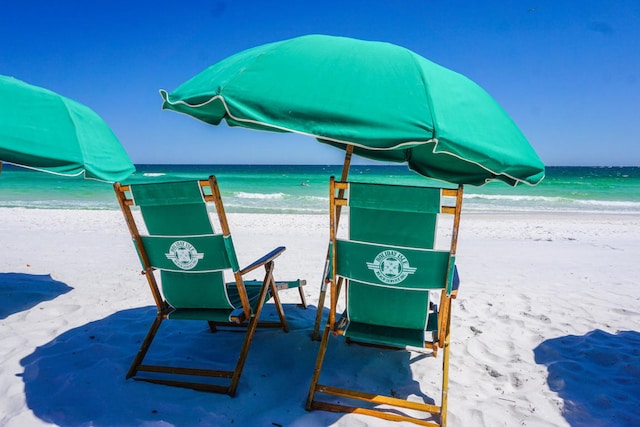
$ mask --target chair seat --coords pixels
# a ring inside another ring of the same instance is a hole
[[[351,321],[343,332],[345,336],[354,341],[372,344],[384,345],[393,347],[404,348],[408,346],[413,347],[423,348],[425,344],[425,331],[420,329],[410,329],[376,325]],[[426,330],[430,332],[437,330],[437,311],[429,314],[427,326]]]
[[[175,309],[166,317],[175,320],[200,320],[223,323],[229,322],[231,315],[237,310],[221,309],[189,308]],[[246,280],[244,283],[252,309],[256,308],[260,291],[262,285],[262,281],[254,280]],[[237,287],[235,282],[228,282],[226,285],[229,297],[233,305],[238,307],[241,305]],[[285,289],[299,287],[303,285],[305,281],[299,280],[277,282],[275,287]],[[269,291],[265,300],[266,301],[272,297]]]

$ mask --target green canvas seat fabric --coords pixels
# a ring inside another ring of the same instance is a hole
[[[126,377],[152,382],[234,395],[263,306],[272,298],[279,317],[279,322],[271,325],[281,326],[286,333],[288,329],[283,307],[278,296],[279,289],[300,288],[306,283],[302,280],[276,282],[273,275],[274,261],[286,248],[278,247],[244,268],[240,268],[216,179],[213,175],[206,180],[165,181],[149,183],[114,184],[115,191],[157,308],[157,314]],[[205,320],[212,332],[221,326],[246,326],[245,338],[234,369],[229,371],[186,367],[144,365],[143,361],[163,320]],[[264,268],[264,280],[245,281],[243,275]],[[177,375],[179,379],[165,379],[166,374]],[[214,215],[220,227],[214,227],[211,219]],[[222,379],[230,379],[228,385],[217,384]],[[139,216],[132,212],[132,206],[139,207]],[[234,282],[226,282],[229,276],[233,276]],[[200,381],[184,380],[186,376]]]
[[[349,333],[344,335],[358,342],[372,344],[376,344],[393,347],[397,347],[401,345],[417,347],[421,347],[424,343],[425,337],[424,331],[416,329],[412,329],[395,327],[388,327],[366,323],[350,321],[348,327]]]
[[[355,182],[349,182],[349,236],[351,240],[357,241],[423,248],[432,248],[434,244],[437,220],[441,199],[440,191],[436,188],[422,187],[415,188],[409,187],[396,187],[392,192],[388,187]],[[313,339],[319,339],[318,333],[321,321],[320,311],[315,320]],[[322,287],[320,294],[318,306],[324,306],[326,288]],[[328,278],[332,270],[332,264],[328,261]],[[429,297],[425,294],[423,298]],[[424,306],[429,302],[425,301]]]
[[[457,294],[458,276],[455,266],[457,239],[462,199],[462,186],[451,188],[404,186],[336,181],[332,178],[330,184],[330,239],[328,276],[331,293],[330,311],[320,347],[306,405],[307,409],[362,413],[393,421],[408,421],[424,425],[446,425],[446,419],[451,301]],[[435,357],[439,348],[444,349],[442,386],[440,404],[409,402],[396,397],[369,394],[362,390],[353,390],[331,386],[319,381],[330,336],[343,335],[351,342],[401,349],[412,348],[429,348]],[[340,316],[337,312],[337,303],[344,288],[345,308]],[[425,420],[401,410],[409,408],[430,416]],[[369,402],[369,406],[350,406],[348,399]],[[339,396],[341,403],[326,401],[325,395]],[[444,214],[452,215],[447,221],[439,225],[439,218]],[[340,216],[349,222],[347,227],[339,227]],[[371,405],[385,405],[382,409]]]
[[[398,187],[393,189],[383,186],[361,183],[351,183],[349,190],[349,225],[350,239],[354,240],[401,246],[411,246],[423,248],[432,248],[434,244],[436,222],[441,200],[439,189],[424,187]]]
[[[383,245],[370,245],[346,241],[337,241],[337,275],[348,279],[347,292],[347,309],[346,314],[349,321],[344,331],[344,335],[357,340],[358,337],[352,334],[351,321],[389,328],[412,329],[425,332],[429,312],[430,290],[442,289],[442,285],[446,283],[449,259],[449,254],[443,251],[419,250]],[[408,345],[417,346],[415,341],[404,343],[400,333],[398,341],[393,344],[402,347]],[[386,337],[385,344],[392,345]],[[423,347],[423,341],[417,347]]]
[[[429,316],[430,290],[442,289],[447,284],[450,259],[449,251],[433,251],[438,214],[442,205],[440,188],[390,186],[361,183],[349,183],[349,240],[336,240],[335,264],[338,276],[348,279],[346,316],[349,321],[343,335],[355,340],[375,341],[375,335],[365,325],[380,326],[380,343],[402,347],[408,345],[422,347]],[[395,335],[392,328],[399,328]],[[416,338],[406,340],[409,335]],[[406,334],[413,328],[413,334]],[[455,265],[451,257],[451,266]]]
[[[176,309],[185,308],[214,308],[232,310],[238,308],[239,299],[234,305],[229,297],[224,283],[223,270],[232,268],[235,272],[239,269],[232,243],[225,244],[225,240],[231,241],[231,236],[226,237],[214,232],[199,185],[197,181],[185,181],[154,184],[131,185],[132,198],[139,207],[149,234],[142,239],[152,267],[160,270],[162,291],[170,305]],[[187,248],[195,248],[196,258],[185,254],[187,263],[178,261],[175,255],[171,258],[171,247],[176,243],[174,253],[187,252]],[[167,200],[167,193],[172,196]],[[192,267],[188,263],[196,263]]]

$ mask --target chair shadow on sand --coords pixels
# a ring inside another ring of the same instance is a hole
[[[570,335],[547,340],[534,349],[536,363],[546,365],[548,370],[547,381],[551,390],[555,391],[564,401],[563,415],[572,427],[593,426],[640,426],[640,333],[635,331],[621,331],[614,335],[597,329],[582,336]]]
[[[54,280],[50,275],[38,275],[19,273],[0,273],[0,320],[8,317],[13,314],[27,310],[42,302],[51,300],[74,289],[62,282]]]
[[[21,360],[27,405],[39,419],[52,424],[70,426],[89,425],[102,426],[164,423],[177,426],[198,425],[254,425],[266,420],[266,425],[317,426],[333,424],[346,415],[322,411],[305,411],[304,406],[319,344],[310,338],[315,313],[313,309],[303,310],[292,304],[284,304],[290,327],[289,334],[273,328],[260,329],[255,335],[236,397],[127,380],[125,375],[156,312],[152,306],[124,310],[70,330],[56,337]],[[209,365],[217,363],[234,363],[233,355],[242,342],[242,334],[222,332],[211,335],[205,322],[167,322],[162,328],[149,353],[150,362],[162,362],[166,357],[178,364]],[[420,384],[412,378],[410,365],[423,356],[414,356],[412,361],[404,351],[383,351],[346,344],[341,340],[332,346],[337,359],[350,358],[349,367],[357,371],[355,380],[390,388],[394,379],[403,383],[392,390],[399,394],[415,394],[428,400],[420,390]],[[344,365],[332,363],[326,366],[326,374],[339,377],[343,372]],[[269,303],[263,312],[264,321],[278,315]],[[366,351],[371,362],[363,363]]]

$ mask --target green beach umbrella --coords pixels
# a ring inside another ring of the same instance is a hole
[[[259,46],[237,53],[207,68],[169,93],[162,91],[163,108],[180,112],[216,126],[224,119],[230,126],[304,134],[315,137],[321,142],[345,149],[351,145],[356,155],[376,160],[407,163],[410,168],[422,175],[455,183],[480,185],[492,180],[500,180],[512,185],[523,183],[534,185],[544,178],[544,165],[518,127],[494,99],[470,79],[436,64],[409,50],[392,44],[321,35],[309,35]]]
[[[77,102],[40,87],[30,85],[17,79],[0,75],[0,161],[24,167],[65,176],[77,176],[84,173],[85,177],[111,182],[123,180],[136,170],[123,147],[106,123],[91,109]]]

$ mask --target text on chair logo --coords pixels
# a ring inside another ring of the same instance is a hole
[[[204,253],[198,253],[194,246],[190,243],[185,241],[180,240],[174,242],[169,249],[169,253],[165,254],[168,259],[172,260],[175,265],[181,269],[186,270],[191,270],[197,265],[198,261],[204,257]]]
[[[373,262],[367,262],[367,267],[373,271],[379,280],[387,284],[396,284],[401,282],[407,278],[409,274],[415,273],[416,268],[410,266],[406,257],[400,252],[393,250],[384,250],[376,256]]]

